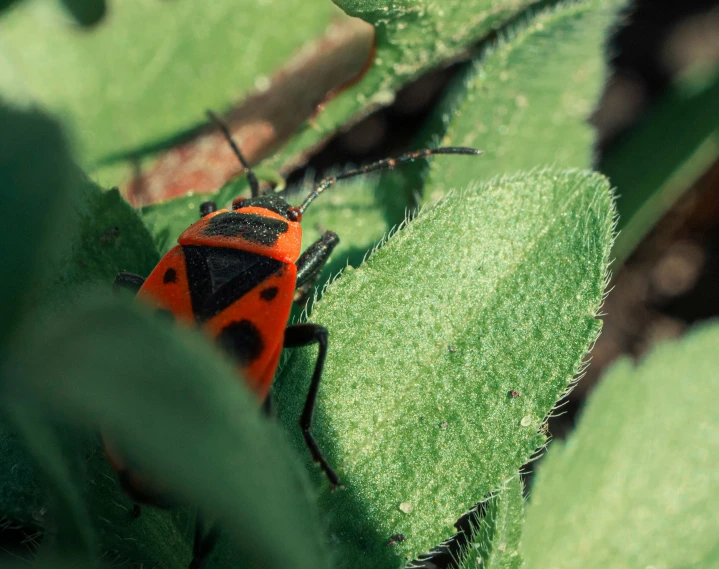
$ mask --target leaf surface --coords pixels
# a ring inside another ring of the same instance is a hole
[[[330,349],[320,393],[314,431],[331,464],[335,465],[347,489],[331,494],[320,476],[321,505],[349,566],[371,558],[378,568],[397,563],[396,553],[410,560],[450,536],[455,520],[481,497],[502,485],[545,440],[539,432],[546,414],[567,387],[600,327],[594,316],[602,299],[608,251],[612,238],[613,211],[607,182],[598,175],[580,172],[536,171],[461,191],[421,215],[358,269],[345,271],[314,308],[312,320],[330,329]],[[290,429],[296,424],[314,363],[314,349],[298,350],[283,369],[274,389],[281,418]],[[384,546],[391,535],[402,533],[408,538],[390,551]],[[509,397],[510,389],[522,393],[520,398]]]

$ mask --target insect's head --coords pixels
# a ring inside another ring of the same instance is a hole
[[[302,214],[299,208],[289,205],[282,196],[276,193],[266,193],[258,196],[247,198],[236,198],[233,202],[232,209],[236,211],[246,208],[253,207],[263,208],[276,213],[293,222],[301,222]]]

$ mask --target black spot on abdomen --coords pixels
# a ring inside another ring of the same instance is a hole
[[[211,218],[202,233],[207,236],[238,237],[265,246],[271,246],[275,244],[281,234],[288,231],[288,223],[283,221],[254,214],[228,212],[228,213],[216,215]]]
[[[175,269],[173,268],[168,268],[165,272],[163,278],[163,282],[164,284],[175,283],[177,279],[177,273]]]
[[[260,356],[264,348],[264,344],[260,332],[252,322],[248,320],[241,320],[229,324],[220,331],[216,338],[216,342],[220,347],[228,352],[240,365],[245,366],[249,365]]]
[[[278,288],[273,286],[265,289],[261,291],[260,296],[263,300],[270,302],[277,296],[278,292]]]

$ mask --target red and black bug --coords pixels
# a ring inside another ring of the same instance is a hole
[[[386,159],[321,180],[298,207],[289,205],[283,196],[272,191],[261,193],[257,179],[224,124],[213,113],[208,113],[211,120],[221,129],[243,167],[251,189],[251,197],[234,199],[231,210],[219,210],[213,201],[204,202],[200,208],[201,218],[179,236],[177,245],[166,254],[147,278],[125,272],[118,275],[114,286],[136,290],[138,299],[182,323],[199,327],[234,359],[241,373],[261,401],[267,399],[282,349],[318,344],[319,349],[309,390],[300,420],[300,426],[312,458],[319,464],[333,487],[339,484],[338,477],[325,458],[311,433],[312,419],[328,346],[328,330],[319,325],[310,323],[287,326],[292,303],[305,301],[339,239],[336,233],[328,231],[301,253],[302,230],[300,224],[303,213],[315,199],[339,180],[385,169],[437,154],[480,154],[478,150],[460,147],[425,149]],[[147,488],[134,488],[131,482],[126,484],[132,495],[148,501]],[[114,463],[122,474],[122,461],[115,457]]]

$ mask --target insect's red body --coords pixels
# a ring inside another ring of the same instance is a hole
[[[138,298],[158,309],[169,311],[178,321],[201,326],[206,333],[234,356],[242,373],[260,399],[264,400],[268,394],[283,346],[284,334],[295,292],[297,272],[296,263],[301,253],[302,230],[298,221],[292,221],[274,211],[260,207],[248,207],[233,211],[221,210],[207,214],[179,236],[177,245],[166,254],[139,289]],[[260,224],[273,224],[274,231],[257,230]]]

